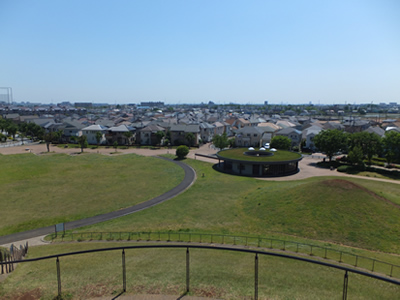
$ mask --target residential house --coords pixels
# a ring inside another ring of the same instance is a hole
[[[289,127],[280,130],[276,132],[275,136],[284,136],[288,137],[291,141],[291,147],[300,146],[300,145],[302,138],[302,132],[294,128]]]
[[[264,132],[262,128],[260,127],[254,127],[246,126],[236,131],[235,144],[239,147],[260,147],[262,144],[262,139]]]
[[[197,124],[191,124],[187,125],[179,124],[175,124],[170,127],[171,143],[173,145],[181,145],[183,144],[188,145],[189,143],[186,138],[187,133],[191,133],[195,136],[194,137],[193,145],[197,145],[199,144],[200,134],[200,126]]]
[[[314,141],[314,137],[318,134],[323,130],[320,126],[316,125],[315,125],[307,128],[302,131],[302,140],[304,140],[304,144],[303,148],[306,148],[311,150],[312,151],[316,151],[316,149]]]
[[[161,131],[165,133],[166,133],[166,129],[155,124],[150,124],[145,127],[139,130],[138,129],[139,135],[135,135],[140,139],[136,142],[138,142],[142,145],[157,145],[157,144],[162,142],[163,141],[159,141],[157,136],[157,132]]]
[[[100,132],[102,135],[100,139],[99,144],[106,144],[107,139],[106,141],[105,135],[108,128],[101,125],[91,125],[82,129],[82,135],[84,135],[88,138],[87,139],[88,144],[95,145],[97,144],[97,132]]]
[[[132,144],[135,138],[135,129],[131,127],[129,127],[125,125],[121,125],[116,127],[112,127],[108,129],[105,136],[109,145],[113,145],[116,141],[119,145],[128,145]]]
[[[202,141],[202,143],[206,143],[211,142],[214,136],[214,126],[206,122],[204,122],[199,124],[200,132],[200,137]]]

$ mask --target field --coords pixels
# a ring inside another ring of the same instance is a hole
[[[60,154],[51,154],[40,156],[29,154],[0,156],[1,171],[0,178],[0,236],[12,233],[80,219],[128,207],[153,198],[167,191],[177,185],[183,179],[184,173],[181,168],[173,164],[157,158],[147,157],[142,157],[135,155],[124,155],[112,157],[93,154],[72,156]]]
[[[165,231],[216,233],[270,237],[327,246],[400,265],[399,218],[400,186],[396,184],[341,177],[326,177],[295,181],[263,181],[251,178],[228,175],[215,171],[210,164],[194,160],[186,160],[198,173],[197,181],[191,188],[177,197],[152,208],[124,217],[77,230],[78,232]],[[340,297],[344,273],[307,264],[280,259],[262,258],[260,262],[260,298],[289,299],[331,299]],[[244,254],[212,253],[194,250],[192,293],[198,295],[227,298],[240,298],[252,296],[254,259]],[[184,251],[164,250],[161,256],[155,249],[148,252],[127,252],[128,291],[138,293],[154,293],[181,294],[184,287]],[[77,297],[85,298],[96,295],[115,295],[119,293],[121,255],[103,255],[97,254],[62,259],[63,291]],[[56,294],[55,262],[47,262],[21,265],[0,287],[0,297],[14,297],[17,290],[23,293],[33,291],[39,287],[43,298],[49,298]],[[374,298],[393,299],[400,293],[399,287],[352,275],[349,290],[349,298],[354,299]],[[101,247],[119,246],[123,243],[71,243],[31,248],[29,257]],[[137,184],[145,180],[145,176],[137,176]],[[145,159],[132,156],[138,160]]]

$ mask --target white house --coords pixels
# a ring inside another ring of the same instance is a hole
[[[102,135],[99,144],[106,144],[106,139],[105,134],[108,128],[101,125],[92,125],[82,129],[82,135],[85,135],[87,138],[88,144],[92,144],[95,145],[97,144],[97,140],[96,138],[97,132],[100,132]]]

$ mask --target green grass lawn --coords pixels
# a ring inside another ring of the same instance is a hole
[[[337,299],[341,297],[344,272],[315,265],[286,259],[269,257],[259,255],[259,299]],[[230,299],[248,299],[254,295],[254,255],[224,251],[193,249],[190,253],[191,272],[190,282],[191,294],[207,297]],[[183,294],[185,287],[185,249],[127,249],[126,254],[127,293],[144,294]],[[84,299],[101,296],[116,297],[122,290],[121,250],[112,252],[85,254],[77,256],[60,258],[62,290],[65,295],[75,299]],[[52,260],[21,264],[15,271],[0,287],[0,299],[14,299],[27,293],[35,292],[43,299],[51,299],[57,295],[56,259]],[[396,299],[400,292],[400,287],[350,273],[348,295],[349,299]],[[110,247],[119,247],[133,243],[80,243],[33,247],[30,249],[29,258],[60,253]]]
[[[210,164],[193,160],[185,161],[197,170],[197,174],[204,174],[204,177],[200,176],[192,187],[184,193],[166,203],[151,208],[132,215],[80,229],[80,231],[163,231],[167,230],[178,231],[192,231],[210,233],[221,233],[269,236],[273,234],[318,240],[378,251],[400,253],[400,243],[398,238],[400,234],[400,209],[384,200],[388,200],[398,203],[400,195],[400,185],[356,179],[332,177],[313,178],[297,181],[264,181],[251,178],[223,174],[212,169]]]
[[[177,185],[183,179],[184,173],[182,169],[174,164],[157,158],[139,156],[132,154],[113,157],[93,154],[72,156],[61,154],[54,154],[39,156],[31,154],[23,154],[19,155],[0,156],[1,169],[0,174],[0,236],[12,233],[56,224],[62,222],[66,222],[100,214],[131,206],[153,198],[167,191]]]
[[[188,159],[184,161],[194,168],[199,176],[190,189],[173,199],[143,211],[114,220],[79,229],[78,232],[101,231],[105,232],[132,231],[169,231],[218,233],[272,237],[326,246],[400,265],[400,221],[400,209],[391,203],[400,203],[400,185],[359,179],[332,177],[313,178],[297,181],[265,181],[252,178],[229,175],[215,171],[209,163]],[[331,299],[340,297],[343,280],[343,272],[281,259],[263,258],[260,263],[260,298],[287,299]],[[242,254],[225,254],[196,251],[192,256],[193,261],[192,290],[194,294],[213,297],[232,298],[251,297],[253,289],[253,257]],[[181,294],[184,287],[184,251],[172,250],[152,250],[127,253],[128,290],[136,293]],[[73,294],[75,298],[86,298],[104,294],[116,296],[120,292],[121,273],[120,268],[121,256],[95,254],[62,260],[63,291]],[[44,298],[50,298],[56,295],[55,261],[22,265],[0,286],[0,297],[12,299],[18,291],[24,292],[34,290],[39,287]],[[395,299],[400,291],[398,287],[358,276],[350,275],[349,299]],[[29,258],[33,257],[100,247],[121,246],[121,243],[96,243],[58,244],[42,247],[30,247]],[[147,159],[143,157],[132,156],[133,161]],[[108,164],[102,161],[97,163],[96,168]],[[86,154],[83,158],[97,160]],[[55,161],[59,157],[63,160],[66,156],[54,156]],[[120,157],[105,158],[115,160]],[[97,179],[91,179],[94,185]],[[76,164],[72,161],[70,168]]]
[[[245,155],[244,152],[252,152],[245,148],[232,148],[234,149],[223,150],[217,153],[218,155],[224,158],[231,159],[247,161],[255,161],[259,162],[262,161],[269,162],[282,161],[286,161],[295,160],[301,158],[301,154],[294,152],[279,150],[275,152],[270,152],[274,155],[266,156],[258,156]],[[269,152],[269,150],[264,151]]]

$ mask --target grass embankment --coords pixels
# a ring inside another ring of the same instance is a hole
[[[297,181],[264,181],[244,177],[228,175],[215,171],[207,163],[187,159],[187,163],[194,167],[198,174],[203,174],[189,190],[164,204],[125,217],[80,229],[80,231],[163,231],[167,230],[178,231],[192,231],[210,233],[222,233],[238,235],[245,234],[267,236],[287,235],[336,243],[367,249],[396,253],[400,253],[400,243],[398,239],[400,232],[400,208],[385,200],[399,203],[400,185],[388,183],[336,177],[313,178]]]
[[[343,271],[285,259],[269,257],[259,255],[259,299],[335,299],[340,297],[343,287]],[[190,253],[190,284],[192,294],[208,297],[231,299],[248,298],[254,296],[254,255],[219,251],[192,249]],[[126,252],[127,293],[144,294],[183,294],[185,287],[185,249],[142,249],[128,250]],[[121,250],[110,252],[86,254],[77,256],[60,258],[62,290],[65,295],[75,299],[85,299],[102,296],[115,297],[122,291]],[[13,274],[0,287],[1,299],[14,299],[19,295],[35,294],[43,299],[49,299],[57,295],[57,283],[55,258],[51,260],[20,265]],[[352,299],[396,299],[400,292],[400,287],[350,273],[348,296]],[[111,247],[119,247],[133,244],[119,243],[83,243],[81,244],[68,244],[34,247],[30,248],[30,258],[53,254],[89,249]]]
[[[174,164],[160,159],[149,157],[141,157],[134,154],[112,157],[93,154],[89,155],[70,156],[62,154],[57,154],[38,156],[27,154],[0,157],[1,170],[0,175],[0,235],[3,235],[80,219],[116,210],[134,205],[153,198],[167,191],[177,185],[183,179],[184,173],[182,169]]]
[[[79,231],[190,231],[239,235],[259,235],[327,246],[393,263],[400,264],[399,256],[347,247],[331,243],[339,243],[367,249],[399,253],[399,208],[385,200],[399,203],[399,185],[365,180],[333,177],[315,178],[298,181],[274,182],[224,174],[213,170],[210,164],[193,160],[186,160],[199,174],[196,183],[183,194],[162,204],[128,216],[81,229]],[[260,298],[333,299],[342,293],[343,272],[282,259],[260,258]],[[214,297],[242,298],[253,294],[254,257],[241,254],[225,254],[195,251],[191,257],[193,261],[191,282],[194,294]],[[184,267],[184,251],[156,250],[127,253],[128,291],[139,293],[167,293],[178,294],[183,292],[185,282]],[[121,255],[99,254],[61,259],[63,290],[73,294],[75,298],[85,298],[102,294],[117,295],[121,289]],[[2,296],[13,295],[18,291],[28,292],[40,287],[41,295],[55,295],[57,290],[55,272],[55,261],[43,263],[22,264],[2,285]],[[398,287],[351,274],[349,288],[349,297],[353,299],[375,298],[380,299],[394,299],[400,292]],[[29,258],[33,257],[100,247],[112,247],[112,243],[79,243],[30,248]]]

